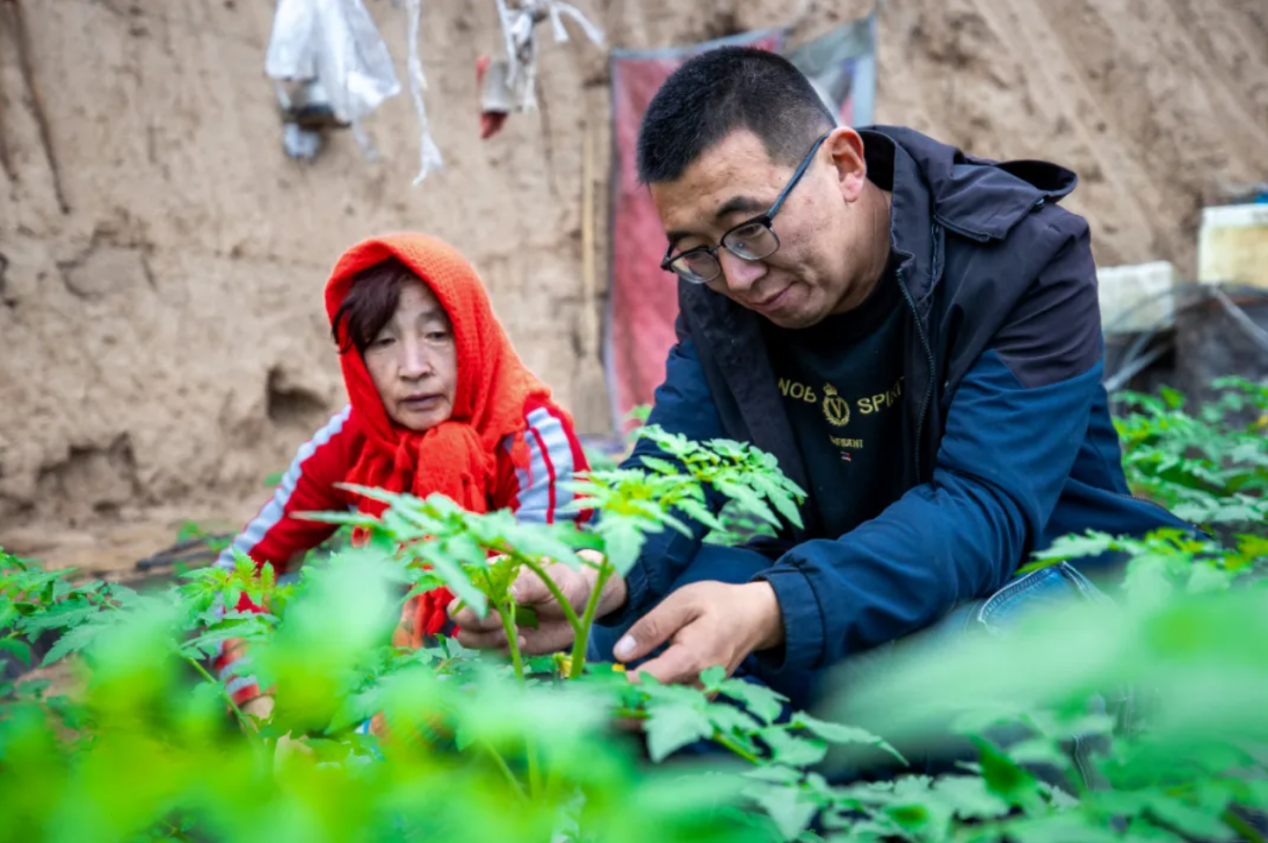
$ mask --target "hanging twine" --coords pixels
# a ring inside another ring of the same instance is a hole
[[[536,25],[543,21],[550,20],[556,43],[569,42],[569,36],[562,19],[566,17],[573,20],[596,46],[603,46],[605,39],[605,33],[572,4],[558,0],[512,0],[513,6],[508,6],[507,0],[496,0],[506,48],[508,65],[507,84],[519,111],[531,111],[537,108],[536,92],[537,56]]]
[[[405,0],[407,9],[409,50],[408,59],[408,72],[411,96],[418,116],[420,136],[420,164],[419,171],[413,182],[414,187],[419,185],[430,172],[443,168],[443,157],[431,133],[424,100],[423,93],[426,89],[426,82],[422,68],[419,47],[422,11],[421,6],[423,0]]]

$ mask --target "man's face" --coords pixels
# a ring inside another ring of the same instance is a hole
[[[746,261],[718,247],[722,274],[708,283],[709,288],[762,315],[783,328],[810,327],[830,314],[858,305],[850,295],[869,265],[865,246],[875,227],[852,207],[862,193],[866,179],[861,138],[850,129],[837,129],[827,138],[773,220],[772,227],[780,242],[777,252],[760,261]],[[718,246],[721,237],[729,228],[767,211],[793,175],[796,166],[773,162],[758,137],[748,130],[737,130],[703,153],[676,181],[651,184],[651,194],[674,253],[698,246]]]

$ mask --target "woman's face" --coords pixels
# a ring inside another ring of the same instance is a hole
[[[430,289],[424,283],[414,280],[402,285],[397,307],[392,317],[364,350],[363,360],[390,419],[398,425],[417,432],[425,431],[449,419],[452,415],[457,381],[457,366],[455,340],[447,314]]]

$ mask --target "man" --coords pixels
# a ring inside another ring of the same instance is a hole
[[[1094,266],[1087,222],[1056,205],[1076,184],[1071,171],[1039,161],[996,163],[974,158],[906,128],[839,128],[806,79],[782,57],[745,47],[704,52],[675,71],[653,99],[642,124],[637,160],[669,239],[663,266],[679,276],[678,342],[672,350],[649,422],[698,440],[724,437],[747,441],[774,454],[785,473],[808,491],[803,528],[753,547],[722,550],[670,531],[650,538],[636,566],[602,595],[603,624],[622,629],[637,618],[615,645],[615,658],[633,662],[669,645],[639,668],[665,682],[692,682],[705,667],[720,663],[733,671],[752,654],[759,672],[775,677],[817,670],[930,625],[958,607],[1001,590],[1031,553],[1060,536],[1092,529],[1137,534],[1183,522],[1128,493],[1102,381],[1102,346]],[[540,583],[528,579],[518,585],[521,601],[540,604],[541,628],[524,632],[529,650],[555,649],[570,638]],[[500,644],[498,620],[461,615],[462,640],[476,647]],[[569,599],[580,607],[591,590],[592,577],[557,569]],[[1086,586],[1079,574],[1065,569],[1068,591]],[[644,443],[627,464],[638,466]]]

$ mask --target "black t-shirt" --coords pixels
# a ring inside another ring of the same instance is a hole
[[[904,310],[894,268],[894,260],[864,303],[848,313],[831,316],[807,329],[783,329],[768,323],[764,328],[781,395],[807,472],[809,505],[818,511],[824,536],[836,538],[877,515],[902,495],[904,456],[903,368]]]

